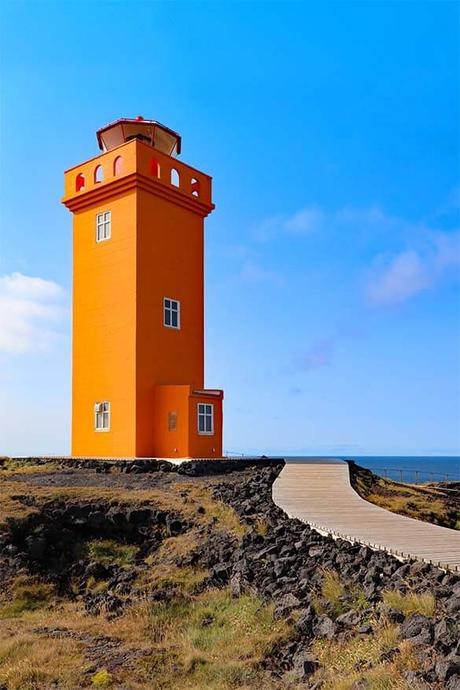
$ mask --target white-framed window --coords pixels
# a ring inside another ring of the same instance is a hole
[[[110,239],[111,235],[111,211],[107,211],[96,214],[96,242],[101,242]]]
[[[164,298],[164,326],[177,329],[180,329],[180,301],[174,299],[168,298]]]
[[[101,402],[96,402],[94,406],[94,421],[95,431],[103,431],[105,432],[110,431],[110,402],[106,401]]]
[[[198,403],[197,407],[198,409],[198,433],[204,435],[214,435],[214,405],[206,403]]]

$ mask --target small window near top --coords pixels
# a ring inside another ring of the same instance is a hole
[[[214,407],[212,404],[198,403],[198,433],[204,435],[213,435],[214,431]]]
[[[177,329],[180,329],[180,301],[169,298],[164,298],[164,326]]]
[[[111,214],[110,210],[105,212],[99,213],[96,216],[96,241],[101,242],[110,239],[111,235]]]
[[[171,410],[168,414],[168,431],[173,432],[177,431],[177,412]]]
[[[95,403],[94,410],[94,421],[95,431],[103,431],[107,432],[110,431],[110,402],[106,401]]]

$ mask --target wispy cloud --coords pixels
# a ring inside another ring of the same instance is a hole
[[[375,304],[394,304],[403,302],[429,287],[432,279],[419,255],[414,250],[408,250],[394,257],[384,269],[375,278],[371,279],[367,287],[367,294],[371,302]]]
[[[317,206],[311,206],[299,210],[291,214],[279,214],[265,219],[253,229],[253,236],[256,241],[267,242],[284,233],[303,235],[315,232],[321,228],[327,219],[327,215],[324,210]]]
[[[354,279],[364,275],[364,295],[367,302],[374,306],[401,304],[425,291],[436,288],[460,263],[460,236],[457,230],[448,231],[440,230],[427,221],[416,221],[390,214],[377,205],[362,207],[347,205],[334,210],[326,209],[316,205],[309,205],[292,214],[275,215],[259,224],[253,234],[256,240],[264,242],[277,239],[288,233],[292,236],[307,236],[320,233],[325,242],[331,241],[336,248],[340,243],[353,244],[357,261],[361,259],[362,265],[355,267]],[[458,196],[458,190],[449,202],[453,205]],[[373,253],[374,247],[379,247],[380,251]]]
[[[267,269],[257,262],[247,260],[242,267],[239,276],[242,281],[252,283],[271,282],[279,285],[283,282],[282,277],[278,271]]]
[[[16,272],[8,275],[0,276],[0,352],[17,354],[38,351],[47,351],[59,336],[59,325],[67,316],[67,309],[63,304],[65,297],[65,291],[57,283],[37,277],[32,277]]]
[[[389,257],[377,257],[370,274],[366,288],[367,299],[375,306],[380,306],[400,304],[426,290],[434,288],[451,269],[460,265],[460,232],[447,233],[438,231],[428,233],[425,238],[424,247],[416,249],[408,249]]]
[[[295,357],[294,368],[297,371],[301,370],[306,371],[330,366],[332,362],[336,344],[334,338],[330,338],[314,342],[302,355]]]
[[[288,234],[301,236],[319,232],[329,231],[339,227],[347,228],[352,227],[356,229],[373,227],[374,231],[378,226],[387,228],[392,227],[396,224],[401,223],[401,219],[387,215],[379,206],[360,208],[348,205],[335,210],[325,209],[317,205],[309,205],[291,214],[279,214],[265,219],[256,226],[253,231],[253,236],[256,241],[265,242],[270,241],[283,234]]]

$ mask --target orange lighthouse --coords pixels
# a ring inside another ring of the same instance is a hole
[[[176,159],[181,147],[181,136],[157,122],[140,118],[120,119],[99,130],[97,136],[101,154],[65,172],[65,195],[62,201],[73,214],[73,328],[72,367],[72,455],[110,457],[218,457],[222,455],[222,390],[204,388],[204,219],[213,209],[210,177]]]

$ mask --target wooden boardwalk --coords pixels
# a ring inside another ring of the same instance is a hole
[[[273,501],[291,517],[295,517],[325,532],[387,551],[402,557],[427,561],[454,570],[460,570],[460,532],[395,514],[366,501],[355,492],[350,483],[348,464],[340,460],[318,459],[308,459],[304,462],[288,462],[273,485]]]

